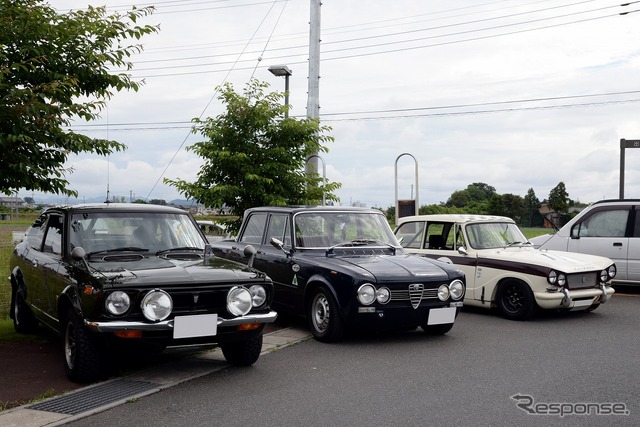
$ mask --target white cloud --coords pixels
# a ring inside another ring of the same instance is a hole
[[[323,3],[320,101],[322,122],[332,126],[335,139],[323,157],[327,165],[327,179],[344,184],[338,193],[344,203],[357,202],[385,207],[394,204],[394,162],[398,155],[407,151],[418,159],[420,203],[438,203],[475,181],[493,185],[499,193],[525,194],[532,187],[541,200],[562,180],[571,197],[585,202],[618,195],[619,176],[619,139],[640,139],[640,123],[637,119],[640,93],[593,97],[584,96],[640,90],[640,51],[633,41],[640,39],[639,13],[613,16],[627,9],[612,0],[568,6],[570,1],[538,2],[522,1],[498,2],[401,0],[393,2],[344,0]],[[162,24],[160,34],[145,37],[146,52],[136,57],[134,76],[146,76],[146,85],[137,93],[118,93],[103,113],[101,123],[109,123],[111,130],[92,128],[90,135],[123,141],[130,149],[106,158],[82,156],[69,162],[76,171],[67,177],[82,199],[105,193],[106,164],[109,160],[109,186],[119,194],[168,199],[181,196],[160,182],[162,177],[193,180],[202,161],[184,149],[200,138],[189,134],[188,122],[199,115],[214,116],[224,111],[213,91],[226,77],[239,91],[252,75],[282,92],[284,81],[269,74],[266,66],[286,63],[293,71],[290,81],[292,116],[306,116],[309,1],[295,0],[270,4],[242,7],[211,8],[219,3],[186,2],[171,8],[159,2],[156,14],[145,21]],[[626,197],[640,197],[640,171],[635,167],[640,151],[627,150]],[[403,158],[399,165],[399,198],[409,198],[414,177],[412,161]],[[142,130],[122,130],[130,123],[151,123]],[[396,113],[368,113],[369,121],[345,113],[383,111]],[[81,7],[85,2],[53,2],[54,6]],[[173,129],[158,129],[158,123],[178,122]],[[207,71],[207,73],[153,77],[159,75]],[[557,98],[553,100],[506,103],[497,102]],[[412,115],[416,117],[389,119],[388,115]],[[121,0],[109,2],[109,6],[131,4]],[[236,71],[226,72],[237,59]],[[410,43],[389,43],[418,38]]]

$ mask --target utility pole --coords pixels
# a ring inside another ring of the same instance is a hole
[[[308,90],[307,117],[316,119],[319,119],[319,89],[320,41],[320,16],[321,0],[310,0],[310,24],[309,47],[309,59]],[[318,153],[313,153],[309,158],[305,168],[307,175],[318,174]]]

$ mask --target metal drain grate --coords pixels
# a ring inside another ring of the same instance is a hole
[[[139,381],[134,381],[119,379],[55,398],[28,406],[29,409],[72,415],[76,415],[124,399],[131,397],[143,392],[158,388],[159,384]]]

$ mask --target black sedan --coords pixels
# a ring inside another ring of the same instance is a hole
[[[457,267],[407,254],[395,238],[383,214],[378,210],[336,207],[264,207],[246,210],[239,236],[234,240],[213,243],[212,250],[217,256],[243,261],[245,247],[251,244],[257,251],[253,265],[271,277],[275,287],[273,306],[277,311],[307,317],[311,331],[317,340],[329,342],[340,339],[347,327],[383,328],[412,327],[421,326],[427,333],[444,334],[451,329],[462,303],[465,291],[464,275]]]
[[[274,321],[277,315],[270,307],[274,287],[268,277],[249,266],[210,256],[206,239],[191,216],[181,209],[141,204],[94,204],[51,208],[42,213],[26,233],[24,240],[16,246],[10,260],[12,295],[10,315],[18,332],[25,333],[33,331],[38,322],[61,334],[64,345],[64,367],[70,379],[80,382],[94,381],[102,375],[108,347],[137,343],[157,350],[169,345],[184,345],[198,343],[219,343],[226,360],[235,365],[251,365],[259,358],[262,345],[262,334],[265,324]]]

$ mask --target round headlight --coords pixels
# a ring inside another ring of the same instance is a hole
[[[376,290],[372,284],[367,284],[360,286],[357,293],[357,297],[359,302],[364,305],[369,305],[375,301],[376,295]]]
[[[605,282],[609,280],[609,275],[607,270],[603,270],[600,272],[599,279],[600,277],[600,282]]]
[[[449,287],[446,285],[440,285],[439,289],[438,290],[438,298],[442,301],[446,301],[449,297]]]
[[[376,300],[381,304],[386,304],[390,299],[390,291],[388,288],[384,287],[379,289],[376,292]]]
[[[260,307],[265,303],[267,298],[267,294],[265,288],[261,285],[253,285],[249,288],[252,298],[252,303],[253,307]]]
[[[565,286],[567,281],[566,275],[562,273],[559,273],[557,277],[557,282],[558,286]]]
[[[552,285],[555,285],[557,281],[557,274],[555,271],[551,270],[548,275],[547,277],[547,281]]]
[[[130,298],[126,292],[120,291],[115,291],[108,295],[105,301],[105,307],[107,311],[111,314],[116,315],[121,315],[128,311],[130,307]]]
[[[237,316],[241,316],[247,314],[251,310],[252,306],[252,302],[253,298],[251,293],[245,288],[240,286],[236,286],[229,290],[227,297],[227,310],[233,315]]]
[[[461,299],[463,297],[464,293],[464,286],[461,280],[455,280],[449,285],[449,289],[450,293],[452,299],[457,300]]]
[[[171,313],[173,306],[173,300],[167,292],[160,290],[153,290],[146,294],[141,303],[141,307],[143,314],[148,320],[155,321],[161,321],[166,319]]]
[[[612,264],[608,269],[608,274],[610,278],[611,279],[612,279],[616,276],[617,272],[617,268],[616,268],[615,264]]]

